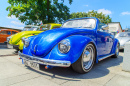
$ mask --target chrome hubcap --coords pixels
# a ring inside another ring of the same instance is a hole
[[[83,68],[85,69],[89,69],[93,63],[93,50],[91,46],[89,47],[88,47],[84,50],[83,55]]]

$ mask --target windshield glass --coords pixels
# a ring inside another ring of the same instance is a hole
[[[119,37],[130,37],[130,33],[121,33],[120,32]]]
[[[65,27],[72,28],[83,28],[94,29],[96,24],[96,20],[94,19],[78,19],[76,20],[71,20],[64,23],[62,27],[64,27],[67,28]]]
[[[50,24],[44,24],[40,26],[40,30],[43,31],[48,30],[52,27],[51,26]]]
[[[38,27],[25,27],[24,26],[23,31],[36,31]]]

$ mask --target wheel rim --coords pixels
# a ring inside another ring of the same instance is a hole
[[[93,63],[93,54],[94,52],[92,47],[91,46],[87,46],[84,51],[83,54],[82,58],[83,56],[83,62],[82,60],[83,64],[83,68],[86,70],[88,70],[91,66]]]
[[[119,44],[117,44],[116,49],[116,54],[118,57],[119,53]]]

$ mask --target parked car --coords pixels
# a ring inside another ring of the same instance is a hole
[[[8,42],[7,44],[8,48],[13,48],[17,50],[22,50],[23,49],[23,45],[24,45],[21,38],[23,38],[21,37],[27,38],[31,36],[37,35],[42,32],[48,30],[53,29],[59,27],[61,27],[61,24],[51,23],[47,24],[44,24],[40,26],[36,26],[28,25],[24,27],[23,31],[19,33],[14,35],[7,38]]]
[[[118,33],[115,37],[119,40],[120,45],[120,49],[124,49],[125,43],[129,41],[130,41],[130,32],[120,32],[122,33]]]
[[[9,29],[0,29],[0,43],[4,43],[7,42],[7,37],[8,37],[14,34],[18,33],[18,31]]]
[[[39,64],[41,65],[45,65],[45,67],[46,69],[52,67],[68,67],[72,66],[72,67],[76,72],[83,73],[89,72],[93,66],[96,61],[97,64],[99,60],[100,61],[106,58],[111,56],[116,58],[119,54],[119,42],[114,36],[109,33],[107,33],[108,29],[109,29],[107,25],[100,23],[98,19],[96,18],[89,17],[85,18],[78,18],[69,20],[64,23],[61,28],[50,30],[43,32],[36,36],[33,36],[23,39],[24,45],[23,52],[20,52],[19,50],[19,55],[22,59],[24,64],[31,67],[39,68]]]

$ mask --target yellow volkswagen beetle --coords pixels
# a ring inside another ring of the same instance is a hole
[[[8,37],[7,38],[7,47],[9,48],[13,48],[17,50],[18,51],[19,50],[23,50],[23,47],[24,45],[21,38],[25,37],[26,38],[31,37],[29,36],[37,35],[42,32],[48,30],[57,28],[61,27],[61,24],[51,23],[47,24],[44,24],[40,26],[36,26],[28,25],[24,27],[23,31],[16,34],[12,36]]]

